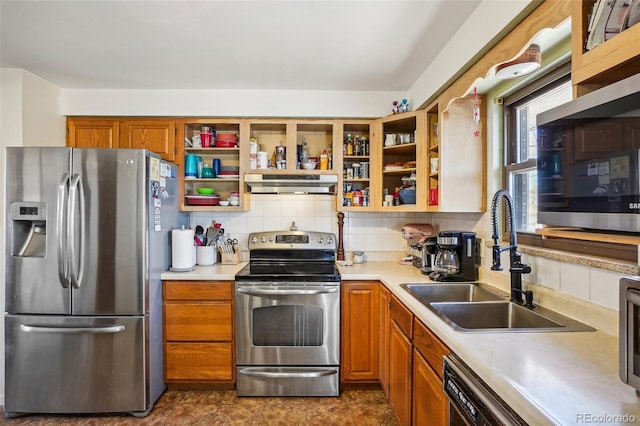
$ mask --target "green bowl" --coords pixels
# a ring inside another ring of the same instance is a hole
[[[198,194],[205,195],[210,195],[214,193],[215,192],[214,188],[200,187],[201,188],[197,188],[197,190]]]

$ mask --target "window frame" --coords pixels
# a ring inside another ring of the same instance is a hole
[[[503,184],[503,188],[510,188],[510,178],[512,173],[533,168],[537,166],[537,157],[517,164],[516,112],[516,108],[545,92],[571,81],[571,66],[570,61],[560,65],[548,73],[503,98]],[[617,260],[638,263],[638,247],[634,245],[567,239],[563,238],[544,238],[539,234],[522,231],[517,231],[518,243],[542,248],[591,255],[597,252],[599,256]],[[507,240],[509,237],[506,222],[502,234]]]

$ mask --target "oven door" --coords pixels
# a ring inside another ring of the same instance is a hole
[[[340,294],[339,283],[256,283],[236,282],[236,363],[241,366],[337,366],[339,362],[340,320]]]

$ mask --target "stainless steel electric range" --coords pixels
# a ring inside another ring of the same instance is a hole
[[[235,311],[237,382],[237,396],[339,396],[340,292],[340,275],[335,263],[337,243],[334,234],[308,231],[276,231],[249,234],[249,264],[235,276],[236,297]]]

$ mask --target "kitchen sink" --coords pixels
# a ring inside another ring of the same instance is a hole
[[[490,303],[434,303],[430,306],[455,329],[464,330],[515,329],[536,328],[534,329],[564,327],[559,323],[551,320],[531,310],[510,302],[503,301]]]
[[[527,308],[511,302],[496,293],[480,287],[475,283],[448,283],[446,284],[401,284],[401,287],[437,315],[455,330],[462,332],[554,332],[595,331],[592,327],[542,307]]]
[[[430,303],[443,302],[468,302],[489,301],[504,300],[504,298],[473,283],[452,283],[450,284],[401,284],[400,286],[410,293],[411,295],[425,305]]]

